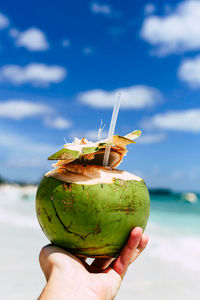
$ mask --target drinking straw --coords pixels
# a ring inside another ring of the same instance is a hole
[[[109,130],[108,137],[108,141],[111,141],[111,139],[114,134],[114,132],[118,115],[120,105],[122,97],[122,94],[120,93],[118,93],[117,96],[114,106],[112,116],[110,125]],[[107,166],[108,164],[110,152],[111,146],[107,146],[105,150],[103,161],[103,166]]]

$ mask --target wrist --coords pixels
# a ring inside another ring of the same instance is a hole
[[[50,276],[48,282],[47,280],[46,289],[47,287],[53,296],[53,294],[55,295],[55,299],[53,297],[49,299],[53,300],[58,300],[56,299],[63,300],[78,300],[76,299],[83,300],[102,300],[105,298],[100,298],[96,293],[89,288],[85,282],[79,282],[77,281],[73,273],[73,276],[70,276],[70,274],[55,267],[56,268],[53,268]]]

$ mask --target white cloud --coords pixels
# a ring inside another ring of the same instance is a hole
[[[190,59],[186,59],[182,62],[178,71],[179,78],[184,81],[188,83],[191,87],[198,88],[200,88],[200,55],[198,56]]]
[[[23,32],[17,32],[12,30],[10,33],[10,36],[16,38],[16,40],[15,42],[17,47],[24,47],[30,51],[44,51],[49,49],[49,45],[45,35],[40,29],[36,28],[30,28]]]
[[[83,50],[82,50],[84,55],[89,55],[93,53],[94,52],[92,48],[90,47],[84,47]]]
[[[145,14],[153,14],[151,13],[155,12],[156,8],[154,4],[150,3],[149,3],[145,5],[144,10]]]
[[[37,63],[32,63],[22,67],[24,66],[14,65],[6,65],[0,68],[0,79],[6,81],[19,85],[27,83],[30,83],[34,85],[45,86],[47,86],[52,83],[57,83],[63,81],[67,74],[67,73],[66,69],[60,66],[55,65],[51,65],[51,66],[43,64]]]
[[[51,128],[60,129],[60,130],[69,128],[72,126],[72,122],[69,120],[60,116],[58,116],[57,112],[51,107],[41,103],[36,103],[29,101],[19,99],[15,99],[13,100],[9,100],[2,102],[0,102],[0,118],[5,118],[14,120],[18,121],[24,119],[32,117],[36,117],[38,116],[43,121],[44,125],[49,127]]]
[[[27,181],[27,177],[32,177],[31,172],[32,174],[32,168],[39,168],[39,172],[37,174],[36,178],[38,179],[44,171],[44,168],[46,171],[49,167],[49,163],[46,158],[56,151],[61,145],[56,145],[45,143],[40,141],[36,141],[29,137],[18,133],[7,131],[2,131],[0,128],[0,145],[2,157],[4,157],[1,167],[6,170],[11,168],[11,174],[9,174],[9,178],[13,177],[17,178],[21,176]],[[21,168],[24,168],[24,174],[21,174]],[[27,174],[27,168],[29,169]]]
[[[10,21],[9,20],[4,14],[0,13],[0,30],[1,30],[9,26]]]
[[[98,2],[93,2],[91,5],[91,11],[96,14],[110,15],[112,12],[110,5],[102,4],[96,3]]]
[[[125,109],[142,109],[146,107],[150,107],[162,99],[162,97],[160,93],[157,89],[143,85],[137,85],[129,87],[115,90],[111,91],[97,90],[92,90],[80,93],[78,96],[79,101],[87,105],[97,108],[112,108],[115,102],[117,93],[121,92],[123,95],[121,104],[120,108]]]
[[[2,102],[0,102],[0,117],[12,119],[16,120],[20,120],[26,118],[28,118],[34,116],[47,114],[51,114],[53,111],[51,108],[43,104],[31,102],[30,101],[20,100],[14,99],[16,100],[10,100]]]
[[[200,109],[188,109],[190,110],[177,111],[173,111],[161,114],[157,114],[152,117],[151,119],[144,121],[143,125],[148,128],[152,127],[153,128],[157,128],[169,130],[185,131],[188,132],[199,133],[200,131]]]
[[[137,141],[137,143],[143,144],[156,143],[163,141],[166,137],[166,135],[162,133],[159,133],[155,134],[147,134],[141,135],[141,136]]]
[[[141,37],[147,41],[154,46],[157,46],[155,54],[160,55],[167,55],[173,53],[200,49],[200,36],[199,32],[200,24],[200,1],[196,0],[192,0],[190,1],[184,1],[178,4],[174,12],[162,17],[158,16],[148,16],[144,21],[141,32]]]
[[[62,42],[62,46],[65,48],[71,47],[70,46],[71,43],[69,39],[63,39]]]
[[[97,2],[99,1],[95,1],[91,3],[90,8],[92,12],[93,13],[97,15],[102,15],[107,17],[112,18],[118,19],[122,17],[123,15],[122,11],[117,10],[113,9],[111,5],[107,4],[104,3],[104,4]]]
[[[44,123],[49,127],[57,129],[61,129],[62,130],[70,128],[72,126],[72,122],[66,119],[61,117],[51,118],[47,117],[49,118],[46,118]]]
[[[27,153],[27,154],[38,153],[51,153],[55,150],[55,146],[44,143],[38,142],[36,142],[29,138],[20,134],[15,133],[7,131],[1,131],[0,129],[0,147],[4,147],[17,152],[23,151]]]
[[[40,168],[44,166],[44,164],[47,164],[47,161],[45,161],[41,158],[37,157],[39,156],[37,155],[26,157],[21,157],[17,155],[17,157],[8,157],[10,158],[5,160],[7,161],[4,161],[4,166],[5,164],[7,168],[17,169],[15,168],[27,168],[28,166],[29,170],[31,168]],[[48,153],[50,153],[49,151]],[[47,155],[48,157],[48,154]]]

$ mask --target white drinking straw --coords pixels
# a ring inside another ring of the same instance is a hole
[[[108,137],[108,142],[110,142],[112,137],[114,134],[116,123],[118,115],[120,105],[122,97],[122,94],[120,93],[118,93],[117,96],[114,106],[113,110],[112,117],[109,130]],[[103,166],[107,166],[108,164],[110,152],[111,146],[107,146],[105,150],[103,161]]]

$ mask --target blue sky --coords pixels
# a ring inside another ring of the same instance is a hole
[[[199,157],[200,141],[200,115],[199,100],[200,78],[200,38],[199,34],[200,22],[200,0],[183,1],[119,1],[21,1],[14,2],[9,0],[0,4],[0,158],[1,164],[0,175],[8,179],[15,180],[37,181],[42,177],[43,173],[51,168],[46,158],[64,145],[64,138],[69,142],[76,136],[95,140],[101,121],[105,124],[104,137],[107,133],[117,91],[122,91],[123,97],[116,129],[116,133],[123,135],[135,129],[141,129],[143,133],[137,144],[129,147],[129,152],[120,167],[143,177],[150,187],[168,187],[177,190],[191,190],[200,191],[200,161]]]

